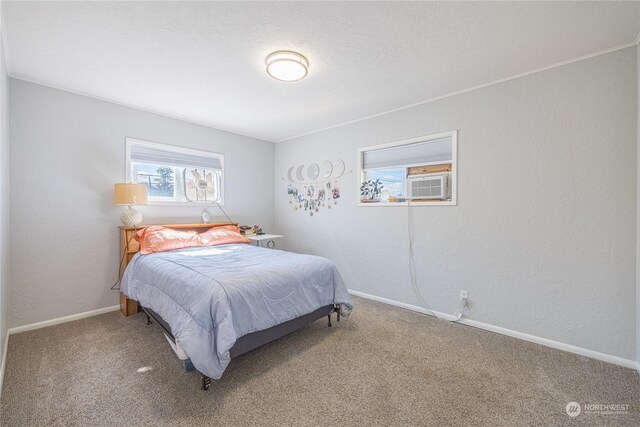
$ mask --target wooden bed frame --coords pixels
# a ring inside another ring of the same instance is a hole
[[[229,352],[232,358],[236,357],[286,335],[324,317],[328,317],[328,326],[331,327],[331,314],[336,311],[338,323],[340,319],[340,309],[338,305],[330,305],[319,308],[313,312],[272,327],[268,329],[251,333],[239,338]],[[120,291],[120,310],[123,316],[130,316],[142,311],[146,314],[147,324],[151,324],[151,317],[162,327],[168,337],[175,343],[175,339],[169,325],[156,313],[152,310],[142,306],[136,301],[129,298]],[[133,256],[141,249],[134,237],[135,233],[147,226],[139,226],[137,227],[120,227],[121,233],[121,247],[122,261],[120,267],[120,279]],[[230,222],[221,223],[193,224],[177,224],[161,225],[165,227],[178,230],[202,232],[215,227],[239,224]],[[201,390],[208,390],[211,380],[205,375],[201,373]]]

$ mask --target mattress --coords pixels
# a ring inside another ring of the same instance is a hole
[[[121,285],[121,291],[157,313],[168,323],[177,342],[199,371],[214,379],[220,378],[230,360],[229,350],[240,337],[253,332],[260,331],[307,314],[327,305],[338,304],[342,306],[342,313],[346,317],[353,306],[346,287],[335,265],[326,258],[252,246],[245,244],[230,244],[212,247],[187,248],[166,252],[134,256],[124,273]]]

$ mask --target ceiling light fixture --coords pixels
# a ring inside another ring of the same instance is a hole
[[[275,79],[282,81],[296,81],[305,77],[308,72],[309,62],[304,56],[296,52],[283,50],[274,52],[267,56],[266,61],[266,70],[269,75]]]

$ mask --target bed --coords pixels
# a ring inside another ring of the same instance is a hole
[[[147,316],[148,323],[153,319],[162,327],[177,353],[183,353],[185,367],[190,364],[201,373],[202,389],[207,390],[211,379],[220,379],[231,359],[285,335],[325,316],[330,327],[332,313],[336,313],[337,318],[348,316],[352,306],[350,297],[339,273],[333,263],[325,258],[235,243],[215,246],[193,247],[143,255],[138,253],[138,242],[131,238],[136,229],[132,227],[122,227],[122,235],[124,254],[122,266],[124,271],[121,282],[121,307],[125,315],[137,311],[138,306]],[[227,226],[231,223],[164,226],[170,228],[200,232],[215,227]]]

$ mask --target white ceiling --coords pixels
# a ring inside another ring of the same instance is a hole
[[[296,2],[221,3],[207,2],[3,2],[8,69],[12,76],[271,141],[278,141],[454,92],[634,41],[639,33],[639,8],[637,2],[496,3],[378,2]],[[263,61],[270,52],[282,49],[296,50],[307,56],[310,62],[309,77],[294,83],[279,82],[266,75]]]

